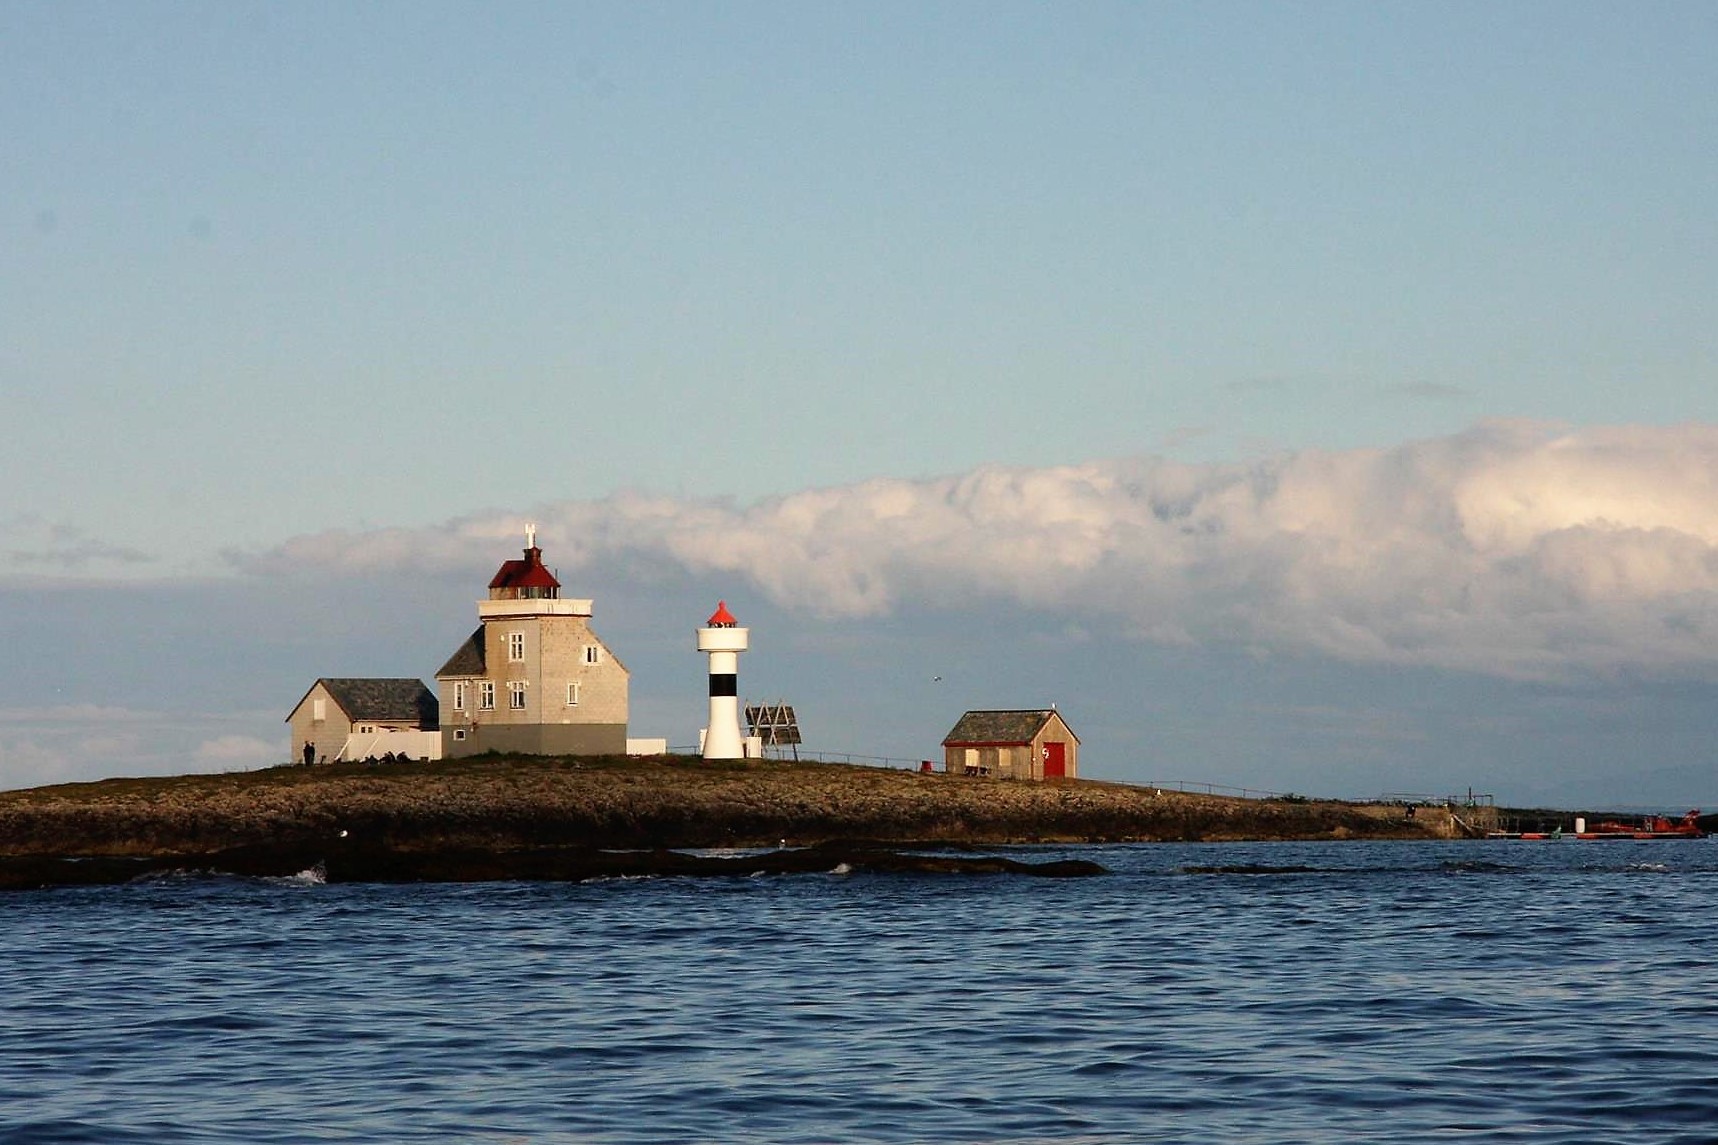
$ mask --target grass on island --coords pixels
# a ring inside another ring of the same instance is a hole
[[[747,846],[857,839],[983,844],[1056,842],[1395,837],[1435,837],[1440,829],[1429,817],[1404,822],[1399,809],[1301,799],[1269,801],[1189,793],[1090,780],[1037,783],[847,765],[769,760],[708,762],[693,756],[565,757],[483,755],[443,761],[274,767],[250,772],[111,779],[0,793],[0,854],[160,854],[329,837],[343,831],[401,848],[562,846],[647,847]]]

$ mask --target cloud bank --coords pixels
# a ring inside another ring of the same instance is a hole
[[[28,708],[0,708],[0,789],[85,780],[108,774],[174,774],[248,769],[287,761],[285,741],[269,742],[256,736],[233,732],[234,725],[269,727],[281,719],[276,713],[241,712],[216,714],[161,711],[82,703]]]
[[[1393,448],[1294,452],[1242,464],[1186,464],[1146,456],[1037,469],[992,467],[922,481],[883,479],[783,496],[754,504],[633,494],[549,504],[531,512],[547,555],[566,574],[597,567],[675,566],[697,576],[740,577],[782,607],[821,618],[861,618],[912,609],[994,609],[1001,625],[1014,608],[1057,614],[1150,641],[1240,646],[1262,653],[1322,654],[1350,662],[1437,667],[1528,680],[1610,672],[1718,676],[1718,426],[1563,428],[1534,423],[1498,423]],[[466,517],[433,529],[304,535],[265,553],[234,556],[241,569],[264,576],[406,570],[484,573],[519,542],[525,515]]]
[[[28,513],[0,517],[0,565],[19,571],[80,572],[105,566],[137,565],[150,563],[154,558],[139,550],[102,541],[71,525],[50,521],[37,514]]]

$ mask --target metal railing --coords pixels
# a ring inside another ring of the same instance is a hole
[[[1281,799],[1304,798],[1294,793],[1247,788],[1202,781],[1172,780],[1147,780],[1136,783],[1129,780],[1127,785],[1159,789],[1170,789],[1185,793],[1192,792],[1252,799]]]
[[[801,762],[837,763],[901,770],[918,770],[922,764],[920,760],[842,752],[810,751],[801,749],[796,752],[790,747],[765,747],[765,758],[780,760],[797,760]]]
[[[766,746],[763,750],[763,758],[768,760],[847,764],[901,770],[920,770],[921,760],[843,752],[797,750],[797,755],[791,746]],[[698,756],[701,749],[696,745],[678,745],[668,747],[668,754]]]
[[[1495,805],[1495,796],[1488,793],[1475,793],[1471,789],[1465,794],[1385,793],[1365,801],[1395,804],[1446,805],[1468,807],[1490,807]]]

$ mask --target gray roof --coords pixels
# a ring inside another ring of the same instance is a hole
[[[1017,745],[1030,743],[1052,717],[1060,714],[1054,709],[1036,709],[1032,710],[975,710],[966,712],[943,740],[943,746],[991,744]]]
[[[435,696],[421,680],[407,678],[322,678],[318,680],[350,719],[395,722],[413,722],[427,730],[439,727],[439,705]]]
[[[436,678],[485,675],[486,670],[486,656],[484,646],[484,630],[480,625],[436,673]]]

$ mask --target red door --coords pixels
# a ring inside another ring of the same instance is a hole
[[[1066,743],[1052,741],[1043,744],[1043,775],[1044,779],[1065,778],[1066,770],[1065,753]]]

